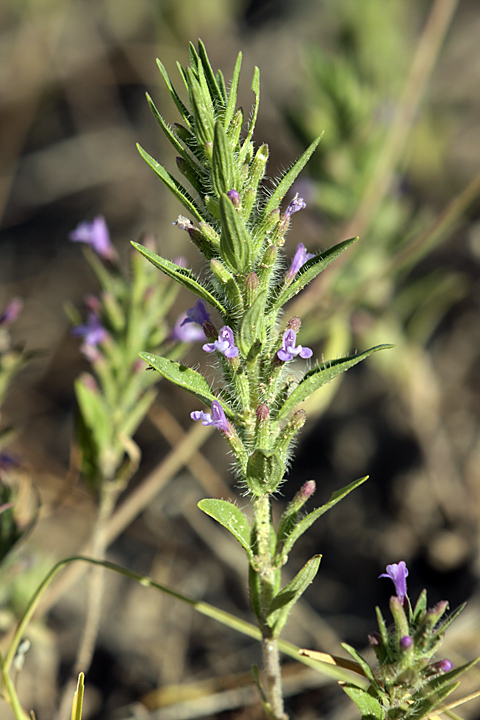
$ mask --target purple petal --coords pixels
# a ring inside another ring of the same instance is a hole
[[[23,301],[19,298],[13,298],[9,303],[0,317],[0,326],[4,325],[7,326],[14,322],[17,318],[23,307]]]
[[[205,334],[201,326],[192,322],[185,324],[187,320],[186,313],[184,313],[178,317],[172,332],[172,337],[177,340],[188,343],[206,340]]]
[[[312,357],[313,353],[312,349],[311,349],[307,347],[302,347],[299,354],[302,359],[308,359]]]
[[[204,302],[200,299],[196,301],[194,306],[186,311],[186,318],[183,320],[182,325],[192,322],[202,325],[206,322],[210,322],[210,315],[207,310]]]
[[[406,578],[409,573],[405,561],[400,561],[397,565],[396,563],[387,565],[386,572],[378,576],[390,578],[394,582],[396,594],[399,600],[403,602],[407,594]]]
[[[292,214],[306,208],[306,204],[303,198],[299,197],[298,192],[293,199],[289,204],[284,214],[284,219],[290,218]]]
[[[98,216],[91,222],[81,222],[73,231],[69,233],[69,239],[74,242],[82,242],[91,245],[97,254],[106,259],[112,260],[117,255],[111,243],[109,232],[106,222],[103,216]]]
[[[211,409],[212,413],[213,423],[215,427],[223,432],[228,432],[228,422],[226,418],[225,413],[222,406],[220,402],[216,400],[213,400],[211,405]]]

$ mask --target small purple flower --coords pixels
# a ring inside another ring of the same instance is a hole
[[[194,411],[190,413],[191,419],[195,421],[201,421],[204,426],[212,425],[217,429],[226,434],[230,432],[229,426],[222,405],[217,399],[211,402],[211,414],[203,411]]]
[[[307,261],[315,256],[313,253],[308,253],[303,243],[298,243],[291,265],[286,275],[286,282],[291,282],[297,273],[300,269]]]
[[[84,341],[82,348],[82,350],[86,347],[95,347],[108,337],[108,333],[101,323],[98,314],[91,312],[88,317],[87,323],[83,325],[79,325],[73,328],[72,333],[73,335],[83,337]]]
[[[210,315],[207,310],[204,302],[200,299],[196,301],[194,306],[186,311],[186,316],[182,323],[182,325],[189,323],[196,323],[202,325],[206,322],[210,322]]]
[[[234,358],[238,355],[239,351],[238,347],[235,346],[233,332],[229,326],[223,326],[219,332],[218,339],[211,343],[203,344],[202,349],[207,352],[213,352],[216,350],[228,358]]]
[[[378,576],[379,578],[384,577],[390,578],[394,582],[396,594],[401,603],[406,597],[407,593],[406,578],[409,573],[405,561],[400,561],[397,565],[396,563],[387,565],[386,572]]]
[[[21,311],[23,307],[23,301],[19,298],[13,298],[9,303],[2,314],[0,316],[0,326],[7,326],[13,323],[17,318]]]
[[[227,192],[227,195],[231,201],[235,208],[239,208],[241,204],[241,199],[239,194],[237,190],[233,189]]]
[[[292,360],[297,356],[299,356],[304,359],[312,358],[313,352],[310,348],[299,345],[295,348],[296,338],[296,332],[292,329],[288,329],[283,333],[282,348],[277,353],[277,357],[283,362],[288,362]]]
[[[173,329],[172,334],[173,339],[183,342],[192,343],[190,342],[204,341],[206,338],[205,334],[201,326],[189,320],[186,313],[182,313],[178,318]]]
[[[81,222],[73,231],[69,233],[69,239],[74,242],[83,242],[91,246],[99,256],[107,260],[112,260],[116,258],[116,251],[111,243],[109,231],[105,220],[103,216],[98,216],[91,222]]]
[[[306,208],[306,204],[303,198],[299,197],[298,193],[296,193],[293,199],[289,204],[283,216],[284,221],[291,217],[292,214]]]

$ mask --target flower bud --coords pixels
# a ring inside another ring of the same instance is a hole
[[[246,275],[245,280],[245,286],[248,308],[252,305],[257,295],[258,288],[259,284],[259,279],[255,272],[251,272]]]
[[[413,639],[408,635],[406,635],[401,638],[399,642],[400,648],[400,649],[404,651],[407,650],[412,647],[413,643]]]
[[[286,330],[294,330],[295,333],[298,333],[300,329],[301,325],[301,319],[297,316],[293,316],[288,322],[286,328]]]

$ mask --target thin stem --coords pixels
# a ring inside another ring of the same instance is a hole
[[[262,649],[263,663],[266,679],[266,695],[268,700],[271,717],[277,720],[285,720],[282,686],[281,670],[278,645],[277,639],[272,637],[271,630],[268,624],[268,614],[274,592],[275,571],[273,565],[271,537],[272,527],[270,499],[268,495],[255,498],[253,505],[254,509],[257,546],[258,570],[261,586],[261,594],[260,601],[261,615]]]

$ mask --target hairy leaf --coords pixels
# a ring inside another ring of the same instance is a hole
[[[268,612],[267,622],[272,630],[274,637],[278,637],[284,625],[293,606],[298,600],[313,581],[318,571],[322,555],[316,555],[310,559],[289,583],[277,593],[273,599]]]
[[[311,144],[279,182],[274,192],[267,203],[264,210],[264,216],[266,217],[272,210],[276,209],[312,155],[319,143],[322,136],[320,136],[315,140]]]
[[[203,499],[198,504],[199,509],[214,519],[228,530],[237,540],[246,551],[250,561],[253,562],[253,555],[250,544],[250,529],[248,521],[244,514],[237,506],[230,502],[219,499]]]

